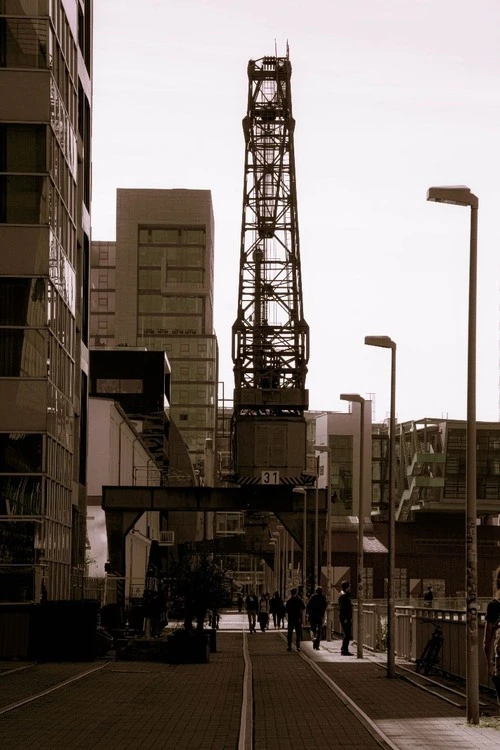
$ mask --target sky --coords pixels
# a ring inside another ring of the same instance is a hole
[[[363,345],[365,335],[389,335],[397,344],[396,411],[398,421],[426,418],[466,419],[468,286],[470,209],[426,202],[428,186],[466,184],[479,198],[477,305],[477,419],[491,422],[499,420],[500,300],[499,208],[500,204],[500,2],[494,0],[240,0],[94,0],[93,159],[92,239],[115,240],[116,188],[211,189],[215,215],[215,328],[220,348],[220,380],[224,382],[226,396],[232,394],[231,327],[237,312],[244,155],[242,120],[247,111],[247,61],[290,50],[304,315],[310,327],[309,404],[312,410],[347,411],[339,393],[358,393],[372,400],[375,420],[387,419],[390,402],[390,351]]]

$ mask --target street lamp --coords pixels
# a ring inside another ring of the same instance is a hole
[[[364,340],[365,345],[391,349],[391,374],[390,397],[390,422],[389,445],[389,477],[388,522],[388,583],[387,606],[387,677],[391,678],[395,677],[395,618],[394,595],[395,551],[395,510],[394,481],[395,473],[394,469],[395,453],[395,395],[396,373],[396,344],[389,336],[366,336]]]
[[[306,595],[307,575],[307,503],[307,490],[303,487],[295,487],[291,492],[303,495],[303,534],[302,557],[302,583],[304,595]]]
[[[363,544],[364,536],[364,444],[365,422],[365,400],[360,394],[341,394],[339,399],[360,404],[360,437],[359,470],[359,497],[358,520],[358,544],[357,567],[357,658],[363,658],[363,644],[364,640],[363,623],[363,598],[364,556]]]
[[[315,556],[314,565],[314,580],[313,591],[320,583],[319,560],[319,485],[318,487],[319,479],[319,455],[316,459],[315,497],[315,521],[314,552]]]
[[[287,589],[286,562],[286,548],[287,550],[286,543],[287,541],[286,536],[287,532],[284,526],[279,523],[276,527],[280,537],[281,555],[281,583],[282,587],[281,594],[282,598],[285,598]],[[281,532],[284,532],[282,537]]]
[[[277,543],[274,537],[269,540],[269,544],[273,547],[273,591],[278,591],[276,576],[277,554]]]
[[[275,571],[277,583],[277,589],[282,596],[281,570],[281,535],[279,531],[273,531],[272,535],[275,541],[277,554],[277,563]]]
[[[467,404],[466,471],[466,570],[465,574],[466,592],[466,679],[467,705],[467,722],[474,724],[479,724],[478,634],[477,615],[477,536],[476,521],[477,517],[476,454],[476,329],[477,285],[477,249],[478,199],[466,185],[430,187],[427,193],[427,201],[465,206],[471,208],[468,311]]]
[[[329,445],[314,445],[314,450],[319,453],[324,452],[327,454],[326,479],[326,483],[327,517],[326,521],[327,529],[327,613],[326,640],[331,642],[331,634],[333,626],[332,593],[332,559],[331,500],[331,482],[330,478],[331,456],[331,451]],[[316,468],[319,469],[319,464]]]

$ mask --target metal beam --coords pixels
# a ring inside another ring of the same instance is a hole
[[[111,486],[103,487],[102,506],[104,510],[145,512],[143,511],[191,511],[195,512],[226,511],[265,511],[277,514],[290,512],[303,513],[303,496],[293,492],[292,486],[280,485],[273,486],[257,485],[231,488],[189,487],[163,487]],[[322,489],[319,493],[319,513],[326,513],[326,490]]]

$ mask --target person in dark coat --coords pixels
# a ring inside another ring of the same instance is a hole
[[[237,597],[237,602],[238,612],[241,613],[243,608],[244,601],[243,597],[241,593],[239,593]]]
[[[287,638],[287,650],[291,651],[293,633],[294,629],[296,633],[296,647],[299,652],[302,634],[302,614],[305,607],[303,600],[298,595],[296,588],[292,588],[290,597],[287,601],[285,607],[288,621]]]
[[[322,587],[318,586],[315,592],[310,598],[307,604],[306,610],[309,620],[312,635],[314,635],[313,645],[313,649],[319,650],[324,617],[327,606],[327,600],[323,593]]]
[[[283,623],[284,615],[285,610],[283,601],[278,591],[276,591],[270,601],[270,614],[272,615],[274,628],[281,628]]]
[[[269,594],[262,594],[259,601],[258,619],[261,631],[264,633],[268,626],[269,622]]]
[[[341,648],[341,655],[348,656],[354,655],[349,650],[349,643],[352,639],[352,632],[353,610],[350,594],[350,582],[346,581],[341,584],[342,592],[339,597],[338,603],[339,609],[339,618],[342,629],[344,635]]]
[[[491,676],[497,695],[497,700],[500,706],[500,567],[496,571],[495,578],[496,582],[495,589],[492,600],[488,603],[486,613],[483,645],[483,649],[487,664],[489,677]]]
[[[424,595],[425,606],[430,607],[432,607],[433,599],[433,589],[432,585],[427,586],[427,590]]]
[[[256,633],[256,622],[259,604],[259,601],[253,589],[247,596],[245,602],[248,619],[250,633]]]

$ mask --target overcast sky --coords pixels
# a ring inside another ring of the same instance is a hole
[[[237,310],[244,148],[241,121],[247,111],[247,60],[284,52],[290,44],[304,312],[312,334],[308,381],[311,410],[346,410],[339,393],[375,394],[375,418],[384,420],[389,410],[390,351],[364,346],[364,335],[390,335],[398,345],[396,412],[399,420],[446,416],[463,420],[466,415],[467,311],[470,209],[425,202],[427,187],[438,184],[467,184],[479,198],[477,417],[482,420],[499,419],[500,187],[500,2],[492,0],[267,0],[94,0],[93,240],[114,240],[116,188],[187,188],[212,190],[215,219],[215,326],[221,354],[220,376],[227,394],[232,394],[231,329]]]

